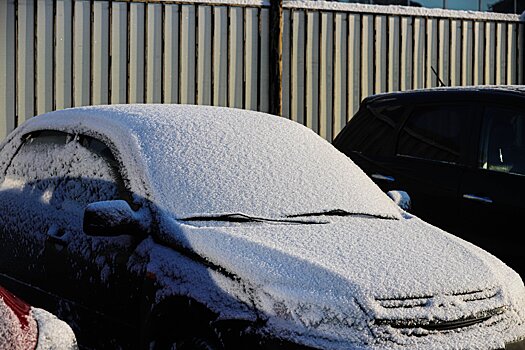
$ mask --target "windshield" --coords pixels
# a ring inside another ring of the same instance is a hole
[[[294,215],[325,212],[336,209],[348,212],[394,218],[399,217],[399,210],[391,200],[351,161],[327,142],[309,129],[295,122],[261,113],[222,108],[188,106],[180,110],[171,111],[170,119],[159,119],[154,126],[150,123],[141,126],[152,127],[146,134],[155,136],[141,138],[151,178],[159,204],[177,218],[224,215],[235,213],[261,218],[284,218]]]

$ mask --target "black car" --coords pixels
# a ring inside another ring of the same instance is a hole
[[[480,86],[474,87],[448,87],[379,94],[364,99],[358,111],[333,142],[334,146],[348,156],[370,176],[385,191],[396,189],[406,191],[411,198],[412,205],[411,212],[429,222],[477,245],[494,254],[523,275],[525,271],[523,252],[519,239],[522,226],[521,217],[525,211],[525,86]]]

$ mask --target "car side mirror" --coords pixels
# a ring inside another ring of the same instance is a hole
[[[83,229],[86,234],[92,236],[114,236],[123,235],[144,236],[148,231],[150,220],[148,215],[144,215],[145,210],[134,211],[126,201],[122,200],[112,200],[110,201],[101,201],[88,204],[84,211],[83,224]]]
[[[407,212],[411,210],[411,199],[407,192],[398,190],[392,190],[387,192],[387,194],[399,207]]]

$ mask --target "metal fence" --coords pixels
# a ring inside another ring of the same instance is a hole
[[[438,86],[438,78],[451,85],[492,84],[523,84],[524,26],[516,16],[508,17],[487,14],[482,18],[426,13],[392,13],[376,6],[332,8],[310,6],[301,8],[301,2],[286,2],[282,11],[282,25],[277,32],[270,27],[270,7],[264,3],[245,2],[241,4],[195,3],[169,1],[71,0],[0,0],[0,139],[31,116],[53,110],[82,105],[116,103],[182,103],[215,105],[269,111],[273,91],[280,90],[281,114],[306,125],[331,141],[356,110],[361,99],[374,93]],[[280,81],[270,87],[271,37],[277,35],[282,41]]]

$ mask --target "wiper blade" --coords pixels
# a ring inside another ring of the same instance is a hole
[[[326,222],[310,221],[299,220],[281,219],[272,219],[259,217],[255,217],[240,213],[233,213],[229,214],[214,215],[200,216],[193,216],[193,217],[178,219],[181,221],[217,221],[236,222],[240,223],[249,222],[280,223],[305,224],[323,224]]]
[[[396,219],[389,216],[384,215],[364,213],[354,212],[349,212],[345,210],[339,209],[333,209],[331,210],[317,212],[298,214],[289,215],[286,217],[293,218],[302,217],[325,216],[361,216],[374,218],[385,219]]]

